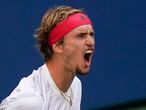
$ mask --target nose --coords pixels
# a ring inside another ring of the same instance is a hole
[[[87,46],[94,47],[95,43],[95,40],[93,36],[89,35],[88,36],[85,43]]]

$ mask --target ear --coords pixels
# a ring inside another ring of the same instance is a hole
[[[56,43],[52,45],[52,48],[55,53],[62,53],[63,50],[62,45],[63,44],[59,44],[59,45]]]

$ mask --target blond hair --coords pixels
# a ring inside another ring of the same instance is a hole
[[[37,47],[45,60],[48,59],[50,59],[53,53],[52,47],[48,45],[48,36],[53,27],[54,27],[60,22],[65,19],[70,15],[74,14],[75,13],[83,12],[84,11],[80,9],[76,9],[69,6],[57,6],[59,7],[55,7],[48,10],[47,11],[43,17],[40,25],[36,31],[35,33],[35,37],[37,41]],[[63,40],[62,40],[60,41],[58,42],[61,43],[62,43]]]

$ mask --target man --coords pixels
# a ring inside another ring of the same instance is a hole
[[[10,95],[6,99],[1,102],[0,110],[80,110],[80,108],[82,89],[80,80],[76,76],[76,74],[84,75],[88,73],[91,62],[95,42],[94,39],[94,32],[91,21],[83,11],[79,9],[75,9],[71,7],[67,6],[59,6],[48,10],[44,16],[43,15],[42,21],[39,27],[36,31],[35,37],[36,37],[38,43],[38,47],[44,58],[45,64],[36,70],[34,70],[32,74],[27,77],[22,79],[19,84]]]

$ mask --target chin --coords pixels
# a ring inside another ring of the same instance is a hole
[[[75,72],[79,75],[87,75],[89,72],[89,70],[79,70]]]

